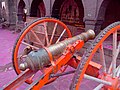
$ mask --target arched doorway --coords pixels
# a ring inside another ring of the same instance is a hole
[[[119,14],[120,8],[120,0],[110,0],[106,8],[105,16],[104,21],[102,25],[101,29],[103,29],[112,23],[119,21],[120,21],[120,12]],[[117,32],[117,40],[120,41],[120,32]],[[111,36],[112,38],[112,35]]]
[[[83,23],[83,19],[84,13],[83,9],[84,11],[82,4],[83,3],[79,0],[65,0],[63,4],[61,5],[60,12],[60,19],[67,24],[69,24],[74,25],[74,26],[78,24],[78,25],[82,25]]]
[[[32,5],[31,3],[31,7],[30,16],[33,17],[44,17],[45,15],[45,8],[43,0],[33,0]]]
[[[120,8],[120,0],[110,0],[110,1],[106,9],[105,15],[104,22],[102,26],[102,29],[109,25],[110,24],[117,21],[120,21],[120,12],[119,14]]]
[[[71,30],[73,34],[74,35],[75,35],[81,32],[82,31],[84,31],[84,24],[83,20],[84,14],[84,10],[83,5],[81,0],[56,0],[53,6],[52,12],[52,16],[59,19],[69,26],[69,27]]]
[[[25,7],[25,2],[22,0],[20,0],[19,4],[18,5],[18,21],[26,21],[26,16],[24,11]]]

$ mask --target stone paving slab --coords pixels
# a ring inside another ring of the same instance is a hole
[[[11,57],[13,46],[15,42],[16,37],[17,39],[18,34],[12,34],[12,32],[8,30],[4,29],[0,29],[0,59],[1,63],[0,61],[0,66],[3,65],[7,64],[7,63],[11,62]]]

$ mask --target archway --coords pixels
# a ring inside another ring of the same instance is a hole
[[[69,26],[71,30],[73,34],[74,32],[73,36],[74,35],[78,32],[78,33],[82,31],[83,31],[84,27],[83,16],[84,18],[84,8],[81,0],[56,0],[53,6],[52,12],[52,16],[59,19],[65,23],[65,24],[69,25]]]
[[[83,7],[82,2],[79,0],[65,0],[63,4],[61,5],[60,12],[60,19],[64,22],[68,24],[74,25],[74,26],[78,24],[79,25],[83,25],[84,10]]]
[[[26,16],[24,11],[25,7],[25,2],[22,0],[20,0],[19,4],[18,5],[18,21],[26,21]]]
[[[105,16],[104,19],[104,23],[102,25],[102,29],[106,27],[107,26],[112,23],[120,20],[120,12],[119,14],[120,6],[120,0],[110,0],[110,1],[107,7],[106,8]]]
[[[45,15],[45,8],[43,0],[33,0],[32,5],[31,3],[31,7],[30,16],[33,17],[44,17]]]

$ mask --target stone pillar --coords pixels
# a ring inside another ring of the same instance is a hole
[[[15,0],[8,0],[9,14],[9,22],[13,30],[13,28],[16,28],[13,26],[16,26],[17,18],[17,1]]]
[[[50,17],[52,14],[52,10],[53,4],[55,0],[43,0],[44,4],[45,4],[46,12],[46,16]]]
[[[105,18],[98,18],[99,14],[99,9],[100,11],[101,3],[104,1],[102,0],[82,0],[84,8],[84,17],[85,27],[85,31],[89,30],[87,29],[92,29],[97,33],[99,33],[101,28],[101,24],[103,23],[104,19]]]
[[[97,35],[101,30],[100,31],[101,27],[101,26],[104,20],[96,20],[98,19],[95,20],[91,19],[93,20],[88,19],[84,19],[85,25],[85,31],[86,31],[90,29],[94,30]]]

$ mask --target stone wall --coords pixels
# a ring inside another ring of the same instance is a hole
[[[113,20],[110,18],[111,16],[108,19],[107,15],[108,15],[108,12],[107,14],[106,15],[106,10],[108,11],[112,10],[112,12],[109,12],[109,14],[113,16],[117,14],[118,13],[113,13],[115,9],[120,6],[119,0],[75,0],[77,2],[78,6],[82,6],[81,5],[83,6],[79,8],[82,8],[79,13],[85,13],[82,15],[84,15],[81,19],[80,24],[82,23],[84,25],[85,29],[86,32],[88,29],[92,29],[96,31],[97,32],[101,31],[101,26],[103,27],[107,27],[105,26],[109,24],[106,24],[107,20],[108,20],[117,21],[120,17],[119,15],[116,16],[118,17]],[[20,0],[0,0],[0,3],[4,1],[6,5],[6,6],[5,13],[2,9],[1,4],[0,7],[0,18],[3,17],[5,18],[10,25],[11,26],[13,26],[17,24],[18,20],[18,15],[17,17],[18,11],[18,7]],[[40,0],[41,3],[42,1],[45,7],[45,16],[53,16],[59,18],[60,14],[59,16],[60,13],[56,11],[59,10],[61,7],[62,3],[63,3],[67,0]],[[31,6],[34,0],[23,0],[25,3],[25,9],[27,9],[27,11],[26,15],[29,16],[30,16]],[[109,8],[108,9],[108,5],[110,7],[114,7],[114,10]],[[113,3],[114,4],[110,4],[110,1]],[[4,12],[5,14],[4,16],[2,12]],[[114,3],[117,2],[117,5]],[[107,19],[105,18],[107,17]],[[54,16],[55,15],[57,16]]]

